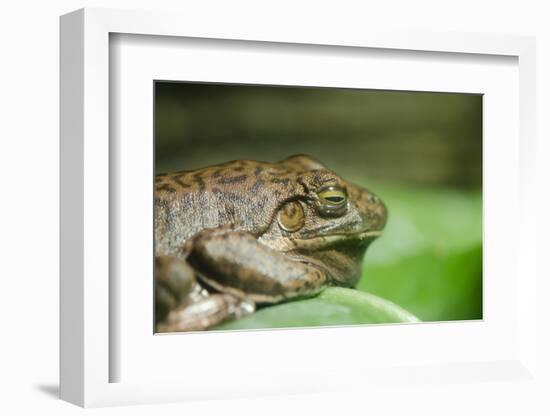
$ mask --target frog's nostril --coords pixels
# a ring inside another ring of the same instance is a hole
[[[369,202],[375,204],[373,203],[377,203],[379,202],[379,198],[375,195],[371,194],[368,195],[368,200]]]

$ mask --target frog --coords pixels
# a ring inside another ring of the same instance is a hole
[[[297,154],[274,163],[250,160],[235,160],[194,170],[186,170],[160,174],[155,177],[154,229],[155,253],[155,329],[157,333],[199,331],[210,329],[228,321],[239,319],[267,306],[314,296],[330,286],[354,288],[361,275],[363,258],[370,244],[381,236],[387,221],[388,211],[383,201],[370,190],[347,181],[313,157],[306,154]]]

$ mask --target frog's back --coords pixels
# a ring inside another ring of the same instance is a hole
[[[155,237],[157,254],[169,254],[174,252],[196,233],[206,228],[213,228],[230,225],[259,235],[269,226],[280,203],[295,193],[299,187],[295,179],[295,171],[290,167],[283,164],[275,164],[246,160],[240,160],[192,171],[181,171],[158,175],[156,179],[155,191]]]

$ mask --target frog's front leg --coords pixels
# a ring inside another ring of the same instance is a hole
[[[231,294],[238,298],[250,300],[259,303],[274,303],[296,297],[312,295],[319,292],[327,285],[328,276],[321,268],[301,259],[294,258],[272,249],[261,243],[252,235],[246,232],[210,229],[201,232],[193,238],[190,251],[187,260],[198,273],[197,277],[219,292]]]
[[[172,332],[204,330],[231,319],[237,319],[254,311],[255,307],[254,303],[237,298],[229,294],[215,294],[209,293],[200,286],[195,278],[195,273],[186,261],[178,257],[172,256],[157,256],[155,260],[156,274],[155,297],[155,318],[156,332]]]

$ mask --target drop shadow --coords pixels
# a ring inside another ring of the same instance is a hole
[[[36,389],[46,395],[50,397],[55,399],[59,399],[59,385],[57,384],[40,384],[35,386]]]

